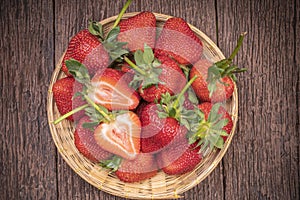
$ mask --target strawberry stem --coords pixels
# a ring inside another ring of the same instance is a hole
[[[85,105],[78,107],[75,109],[63,115],[54,121],[53,124],[57,125],[55,124],[57,124],[68,117],[88,107],[90,105],[86,104]]]
[[[191,78],[182,90],[178,95],[176,101],[174,103],[174,108],[176,109],[178,105],[180,100],[184,94],[191,85],[195,80],[198,76],[195,75],[192,79]]]
[[[229,55],[228,61],[231,63],[234,57],[235,57],[242,45],[243,41],[244,38],[247,33],[248,32],[244,32],[240,34],[237,44],[234,50],[230,56]]]
[[[110,122],[112,119],[108,114],[107,114],[94,102],[86,95],[84,95],[84,97],[88,103],[94,107],[106,120]]]
[[[116,27],[116,25],[117,27],[123,15],[129,6],[131,4],[132,0],[128,0],[125,4],[118,16],[112,28],[112,29]]]
[[[144,76],[146,76],[146,72],[145,71],[141,69],[136,65],[129,59],[125,56],[124,55],[124,59],[130,66],[131,67],[138,72]]]

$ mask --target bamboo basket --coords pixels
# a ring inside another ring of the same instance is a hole
[[[64,120],[56,126],[52,122],[60,116],[54,101],[52,91],[53,84],[59,79],[65,76],[61,71],[62,56],[58,63],[52,76],[48,92],[47,107],[48,121],[53,140],[60,154],[63,158],[74,171],[86,181],[100,190],[121,197],[133,199],[171,199],[183,197],[183,193],[197,185],[211,173],[221,160],[228,148],[234,135],[238,116],[238,98],[236,84],[232,98],[226,102],[226,106],[227,110],[231,115],[233,122],[233,128],[225,144],[223,149],[214,151],[202,160],[202,162],[191,172],[178,176],[170,176],[161,171],[154,177],[139,183],[125,183],[121,181],[113,174],[109,173],[109,170],[103,168],[87,159],[79,153],[74,144],[74,140],[73,136],[74,128],[73,123]],[[206,58],[214,62],[221,60],[225,57],[216,45],[202,32],[190,24],[191,29],[196,33],[203,43],[203,53]],[[106,33],[112,26],[117,16],[102,20],[101,22]],[[158,27],[162,27],[164,22],[172,16],[154,13],[156,17]],[[138,13],[128,13],[123,16],[124,19],[135,15]]]

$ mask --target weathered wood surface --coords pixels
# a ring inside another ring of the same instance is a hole
[[[249,1],[245,0],[205,1],[189,0],[181,1],[161,0],[155,1],[137,0],[129,7],[128,12],[144,10],[181,17],[201,30],[217,43],[225,55],[229,55],[233,48],[240,32],[248,31],[244,45],[236,60],[239,65],[249,69],[247,73],[239,76],[239,118],[237,132],[228,151],[223,160],[210,176],[194,188],[184,194],[185,199],[299,199],[299,159],[300,151],[299,144],[300,52],[300,1]],[[101,20],[117,14],[125,1],[64,1],[60,0],[46,1],[24,1],[11,0],[0,2],[0,41],[1,57],[0,61],[1,101],[0,168],[1,176],[0,199],[122,199],[98,190],[81,179],[64,161],[56,150],[47,123],[46,107],[47,89],[53,69],[66,47],[70,37],[87,25],[88,19]]]

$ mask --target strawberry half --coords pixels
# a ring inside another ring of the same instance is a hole
[[[93,75],[98,70],[104,69],[108,67],[109,63],[109,55],[101,43],[96,36],[92,35],[87,29],[84,29],[77,33],[70,41],[62,62],[62,71],[68,76],[72,76],[69,72],[67,67],[65,63],[65,61],[72,59],[74,59],[78,61],[86,66],[90,75]]]
[[[127,42],[127,48],[131,51],[135,51],[139,49],[141,50],[144,48],[144,44],[146,44],[152,48],[154,48],[156,36],[156,19],[154,14],[150,12],[142,12],[140,13],[127,19],[122,20],[119,24],[120,30],[120,32],[117,39],[122,42]]]
[[[105,150],[130,160],[135,159],[140,151],[140,143],[141,123],[138,117],[134,112],[129,111],[122,114],[117,115],[114,119],[111,119],[111,121],[102,123],[98,125],[94,132],[94,137],[98,145],[105,149]]]
[[[120,71],[111,68],[107,68],[104,72],[98,73],[92,78],[91,83],[91,90],[89,94],[90,98],[96,103],[102,105],[110,110],[130,110],[134,109],[138,106],[139,102],[139,97],[137,92],[128,86],[128,81],[127,83],[128,77],[125,76],[130,76],[130,72],[125,74]]]
[[[102,160],[106,159],[112,156],[112,154],[102,149],[96,142],[94,138],[94,133],[90,129],[86,128],[83,127],[85,123],[91,122],[90,121],[89,117],[86,116],[81,119],[80,120],[76,127],[74,134],[74,141],[75,145],[79,152],[92,162],[98,162]]]
[[[196,62],[201,58],[202,54],[203,46],[201,41],[191,29],[187,23],[181,18],[169,18],[165,23],[158,39],[155,46],[155,54],[164,55],[168,55],[174,58],[178,63],[186,65],[191,63],[192,64]]]
[[[73,99],[74,94],[78,91],[81,91],[82,87],[82,85],[76,82],[74,78],[70,77],[66,77],[56,81],[53,85],[52,91],[53,93],[53,97],[56,103],[58,110],[59,111],[61,115],[63,115],[70,112],[74,108],[81,106],[85,104],[81,99],[80,97],[77,97]],[[74,121],[74,119],[79,120],[84,114],[83,110],[74,114],[68,117],[67,119],[71,121]]]
[[[158,167],[153,155],[149,154],[144,154],[140,153],[134,160],[123,160],[120,165],[117,171],[115,172],[117,177],[122,181],[131,183],[136,182],[142,181],[150,178],[156,175]]]

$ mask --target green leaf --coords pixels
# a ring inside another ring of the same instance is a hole
[[[101,166],[108,169],[112,169],[112,173],[113,172],[117,171],[120,166],[122,159],[121,157],[115,155],[110,159],[104,160],[99,163],[100,165]]]
[[[106,38],[107,42],[111,42],[115,41],[117,37],[120,32],[120,26],[119,28],[118,26],[110,30]]]
[[[225,118],[223,119],[221,119],[214,124],[213,127],[215,130],[222,130],[222,128],[228,124],[229,120]]]
[[[137,66],[140,66],[145,64],[143,57],[143,52],[141,50],[137,50],[134,54],[134,59]]]
[[[69,71],[77,81],[81,83],[86,84],[90,82],[90,77],[87,69],[83,64],[78,61],[74,59],[70,59],[65,61],[67,67]]]
[[[222,115],[218,114],[220,106],[222,106],[218,103],[216,104],[214,104],[211,109],[207,120],[209,122],[214,122],[219,119]]]
[[[146,44],[144,44],[144,48],[143,59],[146,64],[150,64],[152,63],[154,59],[154,55],[151,47],[150,47]]]
[[[214,146],[220,149],[222,149],[224,145],[224,141],[221,137],[219,138],[218,139]]]
[[[90,131],[94,131],[95,127],[96,126],[100,123],[93,121],[95,122],[86,122],[82,124],[82,127],[86,129],[89,129]]]
[[[92,21],[90,21],[89,24],[88,29],[91,34],[96,36],[100,37],[101,41],[103,40],[103,31],[102,24],[98,22]]]

